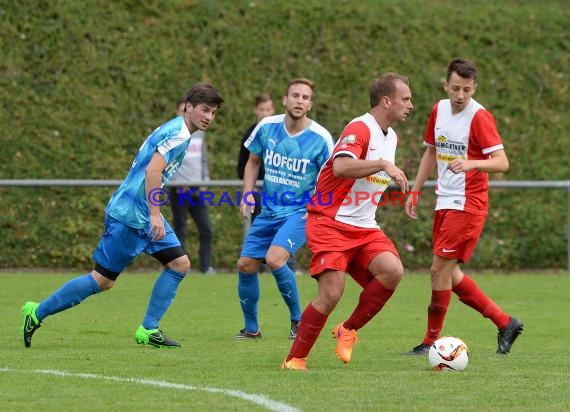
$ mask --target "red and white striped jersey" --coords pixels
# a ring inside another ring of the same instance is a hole
[[[436,210],[445,209],[461,210],[480,215],[486,215],[488,207],[488,173],[476,170],[472,170],[465,173],[454,173],[448,169],[448,164],[456,158],[461,158],[471,160],[489,158],[489,154],[504,148],[493,117],[484,107],[473,99],[460,113],[452,114],[451,102],[448,98],[435,103],[428,121],[423,143],[428,146],[434,146],[436,150],[437,168],[438,173],[436,190],[437,198]]]
[[[316,190],[308,206],[308,211],[325,215],[340,222],[363,228],[379,228],[375,217],[378,204],[382,204],[382,194],[392,179],[386,172],[380,171],[364,178],[355,179],[335,177],[333,171],[333,159],[340,155],[347,155],[355,159],[374,160],[382,159],[395,163],[395,155],[398,139],[393,129],[389,127],[386,136],[371,113],[367,113],[352,120],[344,129],[335,147],[332,155],[321,169],[317,181]]]

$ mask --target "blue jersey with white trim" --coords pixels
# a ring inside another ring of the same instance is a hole
[[[167,165],[162,174],[162,188],[166,185],[181,164],[188,148],[191,136],[182,116],[178,116],[157,128],[149,135],[140,148],[125,179],[112,196],[106,208],[106,214],[131,227],[141,229],[146,228],[149,224],[150,211],[148,206],[145,183],[146,179],[146,169],[154,154],[158,152],[165,158]]]
[[[296,135],[290,135],[284,126],[285,114],[280,114],[262,119],[244,145],[248,150],[261,158],[265,167],[262,195],[262,214],[269,217],[287,217],[301,210],[306,210],[306,205],[310,200],[315,188],[317,176],[322,166],[326,162],[333,150],[333,138],[323,126],[310,119],[308,127]]]

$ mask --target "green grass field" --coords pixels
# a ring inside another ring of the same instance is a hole
[[[349,279],[343,299],[329,320],[310,356],[307,373],[280,370],[280,364],[290,349],[288,313],[270,275],[261,275],[262,295],[259,310],[263,339],[252,342],[235,341],[231,338],[243,325],[237,297],[235,275],[204,276],[192,274],[182,283],[177,298],[160,325],[166,333],[181,342],[183,347],[177,350],[162,350],[136,345],[133,335],[142,318],[156,274],[124,273],[111,291],[90,298],[77,307],[46,319],[42,328],[35,332],[32,349],[25,349],[21,340],[21,306],[25,300],[41,300],[74,274],[54,274],[0,273],[0,295],[4,310],[1,316],[4,339],[0,357],[0,410],[60,410],[104,411],[173,410],[377,411],[381,410],[454,411],[559,411],[570,408],[570,360],[568,353],[570,334],[568,303],[570,299],[570,276],[530,274],[502,275],[474,275],[480,286],[507,311],[523,319],[525,330],[508,356],[495,355],[496,330],[493,324],[453,298],[443,333],[463,338],[470,348],[470,364],[463,373],[437,373],[429,369],[426,359],[401,356],[401,352],[417,344],[423,336],[430,281],[426,275],[408,274],[384,310],[360,332],[351,363],[345,365],[335,357],[331,328],[348,315],[357,301],[359,290]],[[308,276],[298,277],[302,306],[306,305],[315,293],[316,285]]]

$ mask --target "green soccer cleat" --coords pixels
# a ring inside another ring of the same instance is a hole
[[[141,325],[137,330],[135,334],[135,339],[138,344],[150,345],[159,348],[176,348],[181,346],[180,344],[168,338],[162,331],[158,329],[154,329],[148,330]]]
[[[22,308],[23,320],[22,333],[25,347],[27,348],[31,347],[31,340],[34,333],[41,326],[41,322],[37,320],[36,314],[36,310],[40,304],[38,303],[29,301],[24,304]]]

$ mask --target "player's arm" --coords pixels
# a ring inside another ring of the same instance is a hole
[[[436,164],[436,148],[433,146],[427,146],[420,161],[417,174],[410,192],[416,194],[416,195],[407,197],[405,207],[406,214],[412,219],[416,220],[418,216],[416,212],[416,207],[419,199],[417,195],[421,192],[423,186],[430,176],[432,170]]]
[[[384,171],[391,176],[404,192],[408,192],[408,181],[403,171],[390,162],[385,160],[368,160],[358,159],[348,156],[339,155],[334,158],[333,163],[333,172],[336,177],[356,179],[369,176],[383,170]]]
[[[491,173],[504,172],[508,170],[509,166],[509,162],[503,147],[499,133],[493,116],[487,110],[478,110],[472,121],[470,135],[470,139],[474,138],[483,149],[482,152],[489,157],[485,159],[474,159],[470,160],[462,159],[456,159],[448,165],[449,170],[455,173],[467,172],[475,169],[484,172]]]
[[[252,152],[250,152],[249,157],[244,169],[244,184],[243,189],[244,201],[241,202],[240,209],[241,213],[244,218],[250,218],[253,209],[253,205],[255,200],[252,193],[255,189],[255,185],[258,177],[259,171],[260,157]]]
[[[155,152],[145,171],[145,183],[146,197],[150,212],[150,227],[149,234],[153,235],[153,240],[161,240],[166,234],[160,211],[160,206],[154,202],[150,201],[157,189],[161,188],[162,182],[162,174],[167,165],[165,158],[159,153],[159,152]]]
[[[501,149],[491,152],[488,159],[477,159],[473,160],[457,159],[453,160],[448,166],[449,170],[456,173],[466,172],[475,169],[483,172],[492,173],[506,172],[509,167],[509,162],[507,157],[505,151]]]

